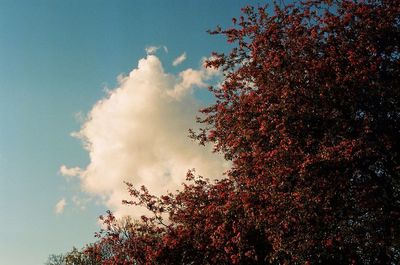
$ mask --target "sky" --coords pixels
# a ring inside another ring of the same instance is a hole
[[[221,36],[209,36],[205,31],[218,26],[231,26],[231,18],[240,16],[240,8],[249,4],[257,6],[261,1],[218,0],[185,1],[143,0],[0,0],[0,264],[9,265],[43,264],[50,254],[64,253],[74,246],[79,248],[95,240],[94,233],[99,230],[98,217],[110,208],[118,216],[128,215],[139,216],[144,211],[123,206],[121,202],[127,196],[123,181],[129,181],[136,185],[144,184],[156,194],[178,189],[188,169],[195,168],[199,174],[212,178],[219,177],[229,166],[221,157],[211,152],[211,147],[201,147],[187,137],[189,128],[196,128],[194,121],[198,108],[213,101],[206,86],[218,84],[222,77],[220,71],[203,68],[203,62],[214,51],[228,51],[229,47]]]

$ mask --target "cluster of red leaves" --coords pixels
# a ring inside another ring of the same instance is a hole
[[[180,193],[154,197],[144,188],[138,190],[128,184],[133,200],[125,203],[147,207],[153,214],[127,226],[120,226],[111,214],[103,220],[109,227],[100,234],[98,243],[85,250],[92,255],[97,255],[102,264],[400,264],[400,258],[400,91],[400,0],[371,0],[357,1],[309,0],[284,7],[276,5],[274,14],[269,16],[267,7],[255,9],[251,7],[244,8],[242,17],[233,20],[234,27],[226,30],[219,29],[210,33],[224,35],[234,47],[229,55],[215,53],[207,66],[222,69],[226,78],[221,87],[211,88],[218,101],[202,111],[204,128],[191,134],[202,143],[211,142],[233,165],[223,180],[213,183],[188,173],[188,182]]]

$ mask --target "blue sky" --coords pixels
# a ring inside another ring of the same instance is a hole
[[[109,134],[129,142],[123,134],[124,127],[137,122],[140,129],[134,129],[132,138],[140,139],[128,150],[123,149],[127,158],[136,157],[136,162],[120,171],[111,172],[109,176],[130,170],[139,175],[148,168],[156,175],[160,170],[169,175],[179,171],[182,165],[192,168],[192,161],[207,161],[182,151],[188,143],[161,140],[192,122],[180,121],[189,117],[180,115],[195,102],[205,100],[204,86],[218,78],[218,74],[208,72],[201,68],[201,60],[215,50],[219,51],[227,49],[224,39],[217,36],[209,36],[205,31],[219,25],[230,25],[232,17],[240,15],[240,7],[263,1],[205,0],[198,1],[68,0],[0,0],[0,243],[0,263],[6,265],[43,264],[49,254],[65,252],[74,246],[81,247],[86,243],[93,241],[94,232],[98,231],[97,217],[109,208],[116,208],[115,200],[119,198],[113,190],[93,187],[99,175],[91,169],[98,166],[104,157],[97,160],[99,149],[84,149],[82,140],[72,137],[70,133],[80,131],[94,146],[105,139],[92,134],[105,124],[122,128]],[[185,93],[173,104],[146,94],[154,78],[158,80],[160,90],[165,83],[172,89],[181,89]],[[145,159],[147,146],[141,145],[148,133],[160,130],[155,136],[164,146],[162,151],[152,149],[160,161],[170,161],[165,164],[150,165]],[[106,89],[127,104],[123,98],[132,95],[141,109],[121,108],[114,115],[103,114],[119,105],[107,96]],[[62,176],[59,171],[62,165],[71,170],[78,166],[81,171],[78,177]],[[106,102],[97,112],[93,112],[92,123],[82,118],[93,110],[96,103],[102,99]],[[118,188],[119,179],[101,179],[99,185],[107,185],[110,180],[110,189]],[[67,205],[57,214],[54,206],[64,198]],[[171,63],[185,52],[187,59],[175,67]],[[146,55],[145,47],[161,47],[154,55]],[[182,152],[182,156],[166,157],[165,150],[174,153]],[[118,168],[120,159],[113,157],[114,163],[106,166]],[[141,68],[128,76],[142,58]],[[181,161],[183,157],[192,157],[191,161]],[[125,81],[116,81],[122,73]],[[166,112],[169,116],[164,124],[163,119]],[[150,186],[159,181],[154,179],[149,182]],[[126,117],[119,119],[124,113],[130,114]],[[87,125],[87,131],[82,130],[83,125]],[[116,153],[107,150],[109,156]],[[155,104],[151,108],[144,104]],[[143,174],[143,182],[148,181]],[[151,79],[145,82],[142,77]],[[158,126],[158,119],[163,125]]]

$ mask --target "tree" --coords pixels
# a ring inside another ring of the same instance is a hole
[[[46,265],[65,265],[64,258],[65,260],[65,256],[62,254],[51,254],[48,258],[45,264]]]
[[[128,230],[117,225],[111,213],[103,219],[108,228],[100,233],[98,242],[85,251],[97,256],[103,264],[394,264],[400,263],[400,141],[400,49],[400,0],[368,0],[360,1],[308,0],[285,6],[274,4],[274,14],[269,16],[268,7],[255,8],[246,6],[240,19],[233,19],[233,27],[225,30],[218,29],[210,34],[223,34],[234,47],[229,54],[214,53],[207,66],[221,69],[224,73],[223,85],[211,89],[217,100],[215,104],[202,110],[203,116],[199,120],[205,127],[191,136],[201,143],[214,143],[216,152],[222,152],[233,165],[222,180],[213,183],[189,171],[188,181],[181,192],[158,197],[151,195],[144,186],[139,190],[128,184],[133,199],[124,203],[147,207],[154,216],[143,216],[141,221],[131,223]]]
[[[97,261],[96,257],[85,251],[85,249],[90,247],[91,246],[87,246],[84,250],[79,250],[75,247],[70,251],[65,254],[53,254],[48,257],[48,259],[45,264],[48,265],[101,265],[100,261]]]
[[[255,222],[264,224],[266,234],[272,243],[272,259],[293,262],[337,263],[385,264],[399,260],[399,205],[399,132],[400,127],[399,53],[400,1],[307,1],[281,9],[276,7],[275,15],[271,17],[262,9],[244,8],[246,16],[241,18],[236,28],[212,33],[227,35],[228,41],[239,44],[229,55],[218,54],[208,65],[223,68],[226,74],[226,80],[222,87],[213,90],[219,102],[203,111],[207,117],[202,121],[210,127],[197,136],[202,141],[210,141],[216,144],[216,149],[225,153],[226,157],[234,162],[230,175],[248,195],[257,198]]]

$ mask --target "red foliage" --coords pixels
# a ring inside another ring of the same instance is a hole
[[[111,214],[104,220],[109,226],[101,235],[98,243],[87,249],[88,253],[98,253],[103,264],[400,264],[400,258],[400,145],[400,83],[400,0],[331,1],[327,0],[313,0],[282,7],[276,6],[274,15],[269,15],[265,8],[244,7],[242,17],[233,20],[234,28],[224,30],[218,29],[211,34],[223,34],[234,47],[229,55],[215,53],[208,66],[222,69],[226,78],[222,86],[212,89],[217,99],[215,104],[202,110],[204,129],[191,134],[201,143],[210,142],[234,164],[224,180],[213,183],[188,173],[189,182],[180,193],[154,197],[144,188],[137,190],[130,184],[129,189],[134,200],[125,203],[146,206],[154,215],[123,228],[114,221]]]

